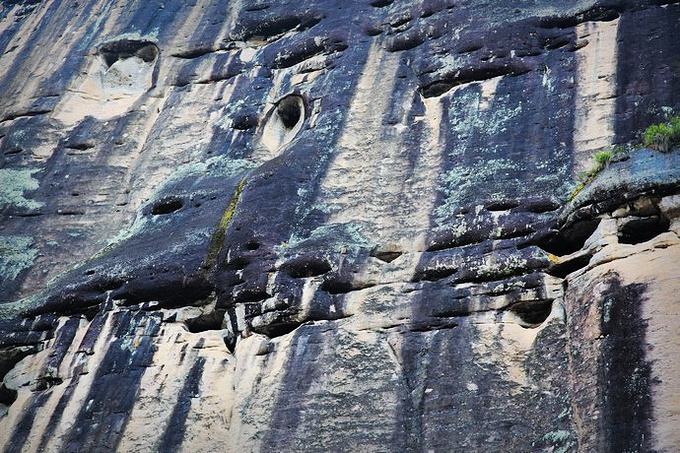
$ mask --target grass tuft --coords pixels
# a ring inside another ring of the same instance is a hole
[[[644,146],[663,152],[668,152],[675,146],[680,145],[680,115],[669,118],[668,122],[650,125],[643,133],[643,142]]]
[[[576,186],[570,195],[569,201],[573,200],[589,183],[593,181],[598,174],[615,158],[628,152],[625,146],[618,145],[614,147],[601,150],[594,153],[592,157],[593,164],[589,170],[578,175]]]

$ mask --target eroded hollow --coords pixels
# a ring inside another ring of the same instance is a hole
[[[177,197],[167,197],[156,202],[153,206],[151,212],[154,215],[164,215],[169,214],[178,210],[183,207],[183,200]]]
[[[193,333],[197,333],[214,330],[221,330],[223,327],[223,321],[226,310],[215,310],[185,321],[188,330]]]
[[[261,142],[269,150],[273,152],[278,150],[292,141],[302,128],[305,117],[305,106],[303,98],[298,95],[288,95],[277,102],[266,118],[265,124],[262,130]]]
[[[312,257],[300,257],[284,264],[282,267],[292,278],[307,278],[322,275],[330,271],[331,267],[329,263],[323,260]]]
[[[584,247],[586,240],[596,231],[601,219],[597,218],[595,219],[578,221],[567,228],[553,235],[546,238],[538,243],[541,248],[550,253],[561,256],[570,254],[580,250]]]
[[[99,52],[107,66],[110,67],[115,64],[118,60],[123,60],[133,57],[137,57],[146,63],[151,63],[158,57],[158,47],[153,43],[149,41],[140,40],[120,39],[122,40],[111,41],[100,46]]]
[[[669,230],[669,221],[661,216],[650,216],[652,217],[640,218],[629,221],[620,227],[618,233],[618,237],[619,243],[626,244],[638,244],[648,241]]]
[[[531,302],[525,302],[516,304],[511,307],[510,310],[513,314],[517,316],[518,322],[522,327],[529,328],[535,328],[543,324],[550,314],[552,310],[552,301],[533,301]]]

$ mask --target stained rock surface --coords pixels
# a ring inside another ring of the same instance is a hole
[[[592,152],[614,144],[636,143],[643,128],[680,111],[680,3],[660,0],[578,1],[387,0],[81,1],[14,0],[0,3],[0,447],[4,451],[191,451],[417,451],[674,452],[680,443],[680,149],[664,153],[639,147],[611,163],[572,200],[577,173],[589,168]]]

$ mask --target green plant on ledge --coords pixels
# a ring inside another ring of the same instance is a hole
[[[629,151],[623,145],[618,145],[612,148],[608,148],[595,152],[592,157],[594,163],[588,171],[580,173],[577,178],[577,185],[571,193],[569,199],[569,201],[573,200],[588,184],[594,180],[597,175],[607,166],[614,157],[624,154]]]
[[[668,152],[674,147],[680,145],[680,115],[676,115],[670,117],[666,122],[654,124],[647,127],[642,135],[642,145],[649,148],[662,152]],[[577,180],[577,185],[570,194],[569,201],[573,200],[610,162],[613,158],[629,151],[630,145],[625,146],[619,145],[611,149],[605,149],[595,152],[592,157],[594,164],[589,170],[578,175]]]
[[[668,122],[650,125],[643,133],[643,145],[650,148],[663,152],[667,152],[676,145],[680,145],[680,115],[669,118]]]

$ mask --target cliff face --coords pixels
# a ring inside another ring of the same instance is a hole
[[[636,143],[640,130],[680,110],[680,4],[650,1],[499,2],[439,0],[273,1],[20,1],[0,2],[0,379],[0,446],[6,451],[630,451],[675,451],[680,443],[680,295],[680,153],[635,149],[616,159],[570,201],[577,173],[589,167],[592,152],[615,143]]]

